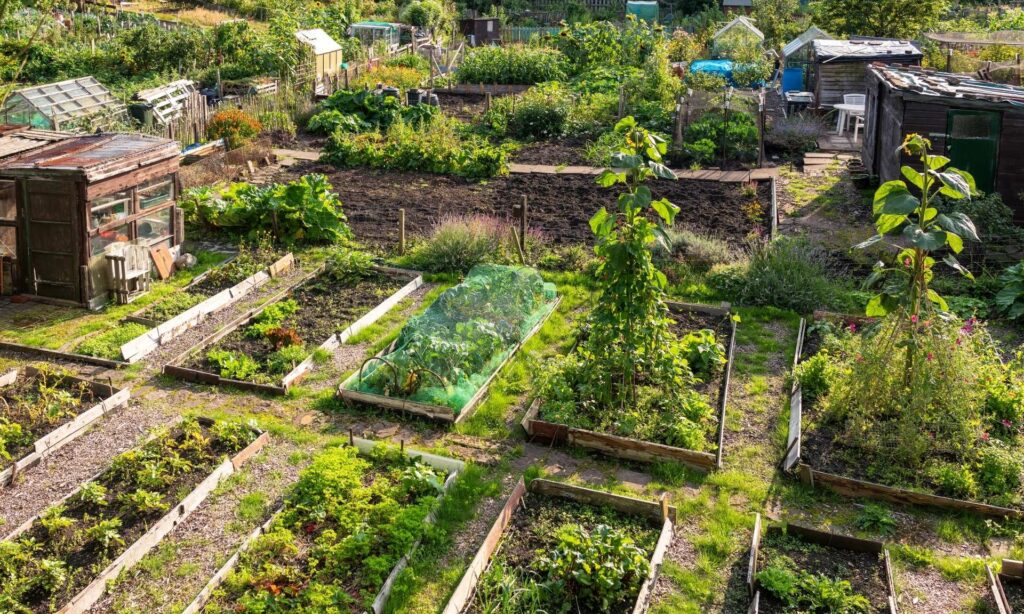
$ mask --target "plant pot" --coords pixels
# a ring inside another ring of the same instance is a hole
[[[851,178],[852,182],[856,188],[861,189],[866,189],[870,187],[871,183],[871,177],[866,173],[860,172],[858,173],[852,173]]]

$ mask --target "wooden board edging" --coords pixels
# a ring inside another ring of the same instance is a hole
[[[43,435],[34,442],[32,452],[16,460],[8,467],[0,472],[0,487],[10,485],[18,474],[42,461],[43,459],[86,432],[90,426],[106,415],[127,405],[131,392],[127,389],[118,389],[106,384],[101,384],[69,374],[60,377],[78,383],[84,382],[89,385],[94,394],[105,397],[98,403],[78,414],[75,418]],[[9,385],[15,382],[19,374],[19,369],[13,369],[0,377],[0,387]],[[25,366],[25,375],[30,378],[40,372],[35,367]]]
[[[661,531],[651,558],[651,569],[644,583],[639,590],[636,602],[632,610],[633,614],[644,614],[649,606],[650,590],[657,578],[666,552],[673,538],[676,508],[662,502],[658,503],[614,494],[546,479],[535,479],[528,485],[520,478],[446,605],[443,614],[462,614],[471,603],[481,576],[486,570],[516,510],[520,507],[527,492],[565,499],[597,506],[607,506],[624,513],[643,516],[661,525]]]
[[[748,592],[752,598],[757,594],[757,583],[756,579],[757,571],[757,563],[761,537],[761,517],[760,513],[755,513],[755,522],[752,535],[747,575]]]
[[[115,579],[123,571],[129,569],[137,563],[178,525],[187,519],[191,513],[203,503],[224,478],[234,473],[243,462],[257,453],[269,440],[268,433],[258,431],[260,435],[245,448],[234,456],[223,461],[198,485],[175,506],[126,549],[84,588],[80,591],[58,610],[58,614],[85,614],[105,593],[109,582]],[[40,516],[35,515],[4,539],[11,540],[29,529]],[[61,500],[66,501],[80,490],[83,485],[95,478],[91,478],[82,483],[77,489]]]
[[[561,303],[562,297],[557,297],[550,306],[547,312],[521,340],[509,350],[508,354],[458,413],[449,407],[413,401],[398,397],[392,397],[348,389],[347,386],[359,377],[359,371],[354,372],[338,386],[337,396],[347,402],[356,402],[409,413],[456,424],[461,422],[472,415],[485,397],[492,382],[518,352],[545,324]],[[376,356],[380,357],[389,352],[391,347],[382,349]]]
[[[126,367],[129,363],[123,361],[108,359],[81,354],[49,349],[4,341],[0,341],[0,350],[5,350],[17,353],[43,357],[51,359],[95,365],[111,369],[120,369]]]
[[[295,259],[293,253],[289,252],[270,265],[229,288],[210,296],[200,303],[162,323],[157,324],[151,329],[122,345],[120,349],[124,360],[131,364],[137,362],[153,351],[175,339],[190,329],[198,325],[214,313],[241,300],[245,296],[271,279],[291,269],[294,265]]]
[[[521,425],[528,436],[559,444],[575,446],[594,451],[616,458],[644,462],[673,461],[707,472],[721,468],[723,460],[724,432],[731,372],[734,361],[735,340],[737,326],[735,320],[730,319],[730,331],[727,349],[727,359],[720,388],[717,411],[718,425],[716,432],[717,449],[715,453],[700,452],[678,447],[554,423],[539,418],[539,411],[544,399],[535,398],[521,421]],[[696,312],[725,317],[731,315],[731,306],[724,302],[719,307],[713,306],[669,301],[669,310],[677,313]]]
[[[805,319],[801,318],[798,328],[798,332],[792,369],[792,382],[790,396],[790,413],[787,438],[787,446],[782,465],[784,471],[791,471],[800,460],[801,450],[802,408],[802,391],[796,375],[796,369],[799,364],[805,339],[807,324]]]
[[[991,592],[999,614],[1012,614],[1012,609],[1009,604],[1005,591],[1000,578],[998,574],[994,574],[990,566],[986,564],[986,570],[989,588]]]
[[[228,560],[217,571],[189,604],[182,610],[181,614],[199,614],[211,599],[214,593],[223,583],[238,564],[243,553],[252,547],[255,541],[267,531],[285,508],[285,504],[281,504],[270,516],[267,520],[248,535]],[[437,469],[446,471],[448,475],[444,484],[443,494],[437,500],[423,523],[428,526],[434,522],[443,497],[449,490],[455,479],[464,469],[465,463],[456,459],[441,456],[403,446],[403,452],[411,458],[417,458]],[[374,600],[372,609],[375,614],[383,614],[394,583],[422,541],[418,539],[392,569]],[[349,445],[355,446],[361,453],[367,453],[381,443],[351,436]]]

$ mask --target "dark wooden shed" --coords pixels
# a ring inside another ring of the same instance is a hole
[[[868,170],[885,181],[899,178],[901,165],[913,162],[898,150],[906,134],[917,133],[930,139],[934,153],[949,157],[953,166],[972,173],[980,190],[987,193],[998,192],[1013,210],[1018,221],[1024,220],[1024,203],[1021,198],[1024,185],[1024,88],[975,80],[969,77],[912,67],[900,67],[875,64],[868,69],[865,126],[861,157]]]
[[[465,17],[460,20],[460,30],[461,34],[470,39],[472,46],[488,45],[498,43],[501,39],[501,24],[500,19],[493,17]]]
[[[5,257],[14,290],[30,295],[95,308],[107,303],[111,288],[111,276],[106,255],[115,244],[129,243],[155,248],[164,245],[175,255],[182,240],[182,219],[177,209],[179,150],[176,141],[138,134],[99,134],[87,136],[66,136],[0,158],[0,234],[11,247]],[[0,131],[0,142],[9,137],[25,138]]]
[[[808,77],[808,87],[814,94],[818,108],[830,108],[842,102],[845,94],[863,94],[865,90],[865,78],[868,65],[874,62],[889,64],[915,65],[920,64],[923,54],[912,42],[886,39],[844,40],[817,39],[812,42],[812,54]]]

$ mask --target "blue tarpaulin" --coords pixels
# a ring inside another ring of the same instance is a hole
[[[725,79],[728,85],[733,86],[737,86],[733,78],[733,70],[735,65],[733,60],[721,59],[715,60],[696,60],[691,63],[689,69],[691,73],[703,72],[718,75]],[[759,83],[754,86],[762,85]]]

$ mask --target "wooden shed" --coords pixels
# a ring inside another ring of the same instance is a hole
[[[297,31],[294,36],[311,50],[314,60],[314,75],[318,81],[335,76],[340,72],[343,60],[341,46],[321,28]]]
[[[885,181],[899,178],[901,165],[915,162],[897,150],[906,134],[917,133],[931,139],[934,153],[950,157],[952,166],[971,172],[980,190],[987,193],[998,192],[1013,210],[1018,221],[1024,220],[1024,203],[1021,198],[1024,184],[1024,88],[979,81],[964,76],[910,67],[900,67],[875,64],[868,68],[865,127],[861,158],[869,171]]]
[[[499,43],[501,39],[501,24],[500,19],[493,17],[465,17],[460,20],[460,33],[468,39],[471,46],[477,46],[495,44]]]
[[[171,257],[176,256],[183,237],[183,221],[177,208],[179,152],[176,141],[138,134],[98,134],[86,136],[63,135],[33,147],[26,146],[0,160],[0,231],[14,248],[7,258],[14,291],[96,309],[108,301],[113,287],[107,254],[128,244],[154,249],[167,248]],[[8,131],[7,135],[0,131],[0,151],[17,149],[4,146],[4,141],[25,140],[25,135]]]
[[[919,65],[924,54],[911,42],[891,39],[835,40],[816,39],[812,41],[812,55],[808,76],[808,90],[814,93],[818,108],[829,108],[843,102],[844,94],[864,94],[865,82],[868,65],[873,62],[888,64]]]

